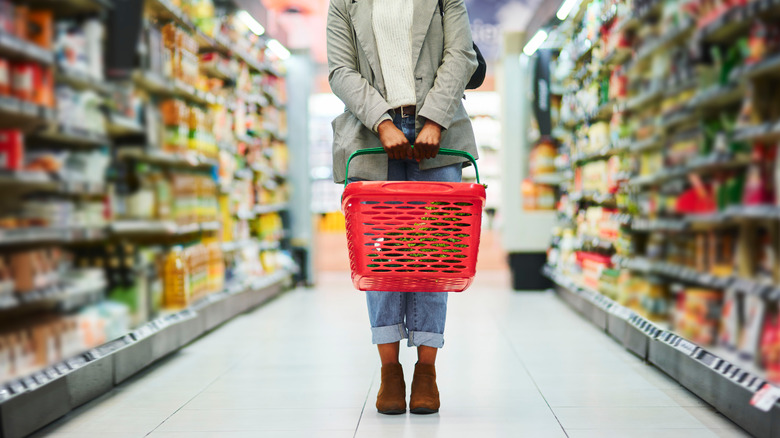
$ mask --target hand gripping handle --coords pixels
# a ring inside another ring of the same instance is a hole
[[[444,148],[440,148],[438,153],[440,154],[456,156],[466,158],[473,164],[476,174],[477,183],[481,183],[477,164],[475,158],[468,152]],[[358,156],[372,154],[380,154],[385,153],[384,149],[380,147],[374,148],[360,149],[352,153],[348,159],[346,166],[345,187],[348,183],[349,167],[352,160]]]

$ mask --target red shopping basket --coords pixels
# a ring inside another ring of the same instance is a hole
[[[482,212],[486,197],[485,187],[479,183],[479,176],[477,171],[477,184],[468,183],[385,181],[359,181],[346,185],[342,201],[342,207],[345,217],[353,285],[360,290],[414,292],[462,292],[472,283],[475,272],[480,239]],[[369,148],[352,153],[347,164],[347,175],[349,175],[349,162],[358,155],[384,153],[383,148]],[[476,160],[467,152],[442,149],[438,153],[468,158],[476,168]]]

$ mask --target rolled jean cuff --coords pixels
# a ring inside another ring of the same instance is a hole
[[[384,344],[397,342],[407,337],[405,325],[401,324],[396,324],[396,325],[377,327],[371,327],[372,335],[372,344]]]
[[[417,331],[409,331],[408,340],[408,346],[413,347],[426,346],[436,348],[442,348],[444,344],[444,339],[443,334]]]

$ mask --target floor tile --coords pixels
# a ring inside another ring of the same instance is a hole
[[[179,411],[162,424],[157,430],[163,432],[191,432],[206,431],[210,432],[227,431],[313,431],[345,430],[356,426],[362,408],[352,409],[254,409],[232,410],[192,410],[184,409]]]
[[[706,427],[702,423],[684,409],[677,407],[644,407],[640,408],[628,407],[611,407],[607,408],[601,407],[565,407],[563,408],[555,408],[556,415],[565,429],[634,429],[638,430],[658,428],[667,429],[701,429]]]

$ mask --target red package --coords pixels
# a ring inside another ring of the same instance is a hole
[[[5,130],[0,132],[0,169],[5,170],[10,170],[14,171],[22,169],[24,162],[24,140],[23,133],[18,130]]]
[[[17,63],[12,66],[12,92],[13,96],[21,100],[32,101],[35,93],[34,86],[35,83],[36,69],[40,70],[40,66],[29,62]]]

